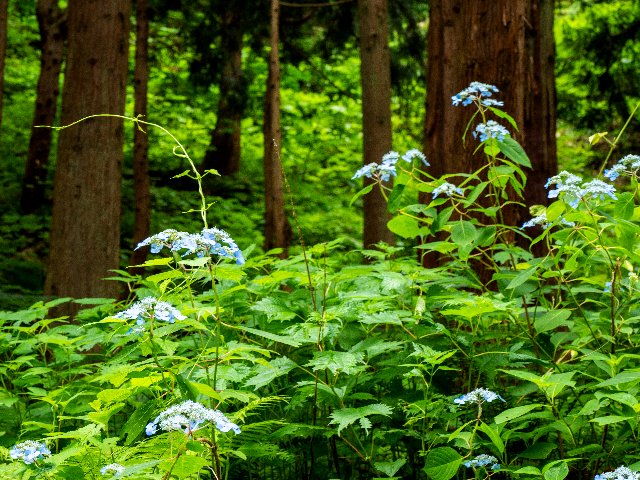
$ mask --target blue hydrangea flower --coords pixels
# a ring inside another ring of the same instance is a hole
[[[543,229],[544,228],[546,228],[550,225],[547,221],[546,213],[543,212],[542,214],[532,218],[528,221],[523,224],[521,228],[523,229],[526,228],[533,227],[537,225],[541,225]]]
[[[606,283],[605,281],[605,286],[603,290],[603,293],[611,293],[612,283],[612,281],[607,281]]]
[[[614,186],[597,179],[581,184],[582,197],[586,199],[597,199],[604,200],[606,196],[614,200],[617,200],[616,191]]]
[[[560,193],[564,193],[564,199],[572,208],[576,208],[582,196],[582,190],[580,184],[582,182],[582,178],[566,171],[563,171],[558,174],[549,178],[545,184],[545,188],[549,188],[551,185],[555,185],[555,189],[549,190],[548,195],[550,199],[559,197]]]
[[[479,138],[480,142],[483,142],[490,138],[495,138],[499,140],[499,141],[503,141],[505,137],[510,135],[510,132],[504,127],[493,120],[489,120],[485,123],[478,124],[472,134],[474,138]]]
[[[604,175],[607,178],[612,181],[615,181],[621,174],[628,175],[638,176],[638,172],[640,169],[640,156],[636,155],[627,155],[618,161],[611,169],[605,170]]]
[[[151,253],[159,253],[163,248],[167,248],[172,252],[180,253],[183,257],[194,253],[199,257],[203,257],[207,255],[216,255],[235,260],[238,265],[244,264],[244,259],[240,250],[228,233],[223,230],[214,227],[212,228],[203,229],[201,233],[193,234],[172,229],[167,229],[144,240],[137,245],[136,249],[149,245]]]
[[[493,92],[498,94],[499,90],[496,86],[474,81],[465,89],[451,97],[453,106],[459,106],[457,105],[467,106],[476,101],[481,103],[486,106],[503,105],[502,102],[495,101],[484,104],[486,98],[491,97]]]
[[[482,454],[475,457],[474,459],[464,462],[465,467],[470,468],[484,467],[491,464],[491,470],[496,471],[500,469],[500,465],[496,457],[486,454]]]
[[[200,403],[188,400],[168,408],[159,414],[154,421],[147,424],[145,431],[148,436],[153,435],[158,429],[166,431],[180,430],[187,435],[191,435],[193,431],[198,430],[206,421],[214,424],[217,429],[222,432],[234,431],[237,435],[241,432],[240,428],[232,422],[220,411],[207,408]]]
[[[100,471],[103,476],[111,474],[113,478],[117,478],[121,477],[125,470],[125,467],[117,463],[113,463],[103,466]]]
[[[463,190],[460,188],[448,182],[444,182],[433,190],[432,195],[434,199],[442,194],[446,195],[447,197],[451,197],[454,193],[461,196],[463,195]]]
[[[625,466],[620,466],[616,470],[608,472],[604,472],[595,476],[593,480],[640,480],[640,474],[631,470]]]
[[[16,444],[10,451],[10,457],[14,460],[22,460],[26,465],[32,464],[46,456],[50,456],[51,452],[44,443],[29,440]]]
[[[501,396],[494,392],[484,388],[478,388],[466,394],[462,395],[458,397],[453,400],[456,404],[460,405],[464,405],[468,403],[481,404],[485,402],[489,403],[495,400],[501,400],[502,402],[506,402]]]
[[[391,151],[382,156],[381,163],[370,163],[362,167],[353,175],[352,179],[363,178],[369,178],[378,181],[386,182],[397,175],[396,165],[400,158],[411,164],[414,158],[419,158],[425,165],[429,166],[425,156],[417,149],[407,151],[401,158],[398,152]]]
[[[133,304],[125,310],[114,315],[114,318],[129,320],[135,320],[136,326],[131,328],[127,333],[144,333],[146,321],[153,319],[174,324],[176,320],[183,320],[187,317],[168,302],[160,301],[154,297],[146,297],[141,300]]]
[[[406,152],[402,157],[402,159],[409,163],[412,163],[414,159],[418,159],[426,166],[430,166],[429,162],[427,161],[426,157],[420,150],[416,149],[411,149]]]

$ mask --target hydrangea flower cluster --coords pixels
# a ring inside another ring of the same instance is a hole
[[[500,465],[496,457],[486,454],[482,454],[475,457],[474,459],[464,462],[465,467],[470,468],[484,467],[491,464],[490,469],[496,471],[500,469]]]
[[[29,440],[16,444],[10,451],[10,457],[14,460],[22,460],[25,464],[29,465],[46,456],[50,456],[51,452],[44,443]]]
[[[486,107],[499,106],[503,106],[503,102],[493,99],[489,99],[493,93],[497,93],[500,91],[496,86],[474,81],[465,89],[451,97],[453,106],[459,106],[457,105],[467,106],[474,102],[476,102]]]
[[[176,320],[183,320],[187,317],[168,302],[160,301],[154,297],[146,297],[141,300],[133,304],[125,310],[114,315],[115,318],[127,320],[135,320],[136,326],[131,329],[126,333],[142,333],[145,329],[145,323],[147,319],[153,319],[174,324]]]
[[[444,182],[433,190],[432,195],[434,199],[442,194],[446,195],[447,197],[451,197],[454,193],[459,195],[463,195],[463,190],[460,188],[448,182]]]
[[[453,400],[456,404],[460,405],[464,405],[470,403],[481,404],[485,402],[489,403],[499,399],[504,402],[505,402],[504,398],[494,392],[484,388],[478,388],[466,394],[460,396]]]
[[[429,165],[424,154],[416,149],[410,149],[401,158],[398,152],[390,151],[382,157],[381,163],[370,163],[360,168],[351,179],[363,178],[364,177],[385,182],[396,176],[396,165],[400,158],[410,164],[417,158],[428,167]]]
[[[475,139],[479,137],[479,141],[483,142],[490,138],[494,138],[500,141],[503,141],[505,137],[510,135],[510,132],[504,127],[495,121],[493,120],[489,120],[485,123],[478,124],[472,134]]]
[[[640,480],[640,473],[630,470],[627,466],[622,466],[611,472],[606,472],[599,474],[594,477],[594,480]]]
[[[214,424],[219,431],[226,432],[233,430],[237,435],[241,431],[239,427],[233,423],[220,411],[207,408],[199,403],[188,400],[168,408],[159,414],[154,421],[147,424],[145,431],[148,436],[155,434],[159,428],[165,431],[179,430],[187,435],[191,435],[193,431],[199,429],[203,423],[208,421]]]
[[[125,472],[125,467],[117,463],[112,463],[102,467],[100,471],[102,475],[107,475],[111,474],[113,478],[119,478]]]
[[[544,212],[539,215],[530,219],[530,220],[524,223],[521,228],[526,228],[533,227],[539,225],[546,229],[548,227],[551,225],[547,220],[546,213]],[[570,222],[562,218],[560,220],[563,225],[571,227],[575,226],[575,222]]]
[[[577,207],[581,199],[587,200],[597,198],[603,201],[607,196],[614,200],[617,200],[615,187],[600,180],[596,179],[582,183],[582,178],[578,176],[562,170],[559,174],[549,178],[544,187],[548,189],[550,185],[555,185],[554,189],[549,190],[548,194],[548,198],[557,198],[562,193],[566,202],[573,208]]]
[[[174,229],[168,229],[147,238],[138,244],[136,249],[146,246],[150,246],[151,253],[159,253],[163,248],[167,248],[172,252],[177,252],[184,256],[195,253],[199,257],[203,257],[206,255],[216,255],[227,258],[234,259],[238,265],[244,264],[244,259],[241,251],[228,233],[220,229],[214,227],[203,229],[201,233],[193,234],[185,232],[181,232]]]
[[[640,169],[640,156],[636,155],[627,155],[618,161],[611,169],[605,170],[604,175],[607,178],[612,181],[614,181],[622,174],[637,176]]]

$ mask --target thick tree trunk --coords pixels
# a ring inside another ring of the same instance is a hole
[[[57,165],[54,186],[52,224],[50,239],[50,255],[45,290],[47,295],[79,297],[115,297],[119,288],[116,283],[102,280],[113,269],[119,266],[121,188],[121,166],[123,155],[123,120],[114,118],[98,118],[85,121],[61,131],[59,139]],[[123,114],[127,75],[130,0],[68,0],[68,51],[63,94],[61,124],[66,125],[92,114]]]
[[[269,66],[265,104],[263,132],[264,136],[264,164],[265,186],[265,249],[280,248],[285,248],[284,256],[291,239],[291,229],[285,213],[284,193],[281,161],[280,157],[281,137],[280,114],[280,74],[279,51],[279,0],[271,0],[271,21]]]
[[[359,38],[360,43],[363,127],[363,161],[365,165],[373,162],[380,163],[383,155],[390,151],[392,145],[390,57],[388,42],[388,17],[387,0],[358,0]],[[393,243],[394,237],[386,225],[390,218],[386,203],[379,190],[375,189],[364,197],[364,219],[363,246],[368,248],[379,242]]]
[[[0,0],[0,127],[2,123],[3,98],[4,72],[7,45],[8,12],[8,0]]]
[[[496,85],[500,90],[499,99],[504,101],[504,110],[515,119],[519,127],[519,132],[513,132],[509,125],[502,121],[524,148],[534,165],[525,190],[525,204],[547,204],[546,192],[543,186],[547,178],[556,173],[555,98],[553,20],[554,0],[496,0],[487,2],[474,0],[431,0],[428,38],[428,68],[425,134],[425,152],[432,165],[429,170],[435,177],[446,173],[471,172],[483,165],[483,154],[471,155],[477,144],[469,136],[464,144],[461,137],[474,109],[451,106],[451,96],[467,87],[472,80]],[[511,208],[503,212],[507,224],[518,225],[530,217],[527,209]]]
[[[24,177],[22,185],[21,210],[24,214],[32,213],[45,203],[45,192],[52,138],[52,129],[38,127],[53,125],[56,114],[60,75],[64,54],[64,45],[66,37],[66,13],[58,6],[58,0],[38,0],[36,11],[41,37],[41,52],[40,73],[37,85],[36,102]]]
[[[133,247],[150,235],[151,207],[151,200],[148,153],[148,138],[147,133],[139,128],[134,129],[133,173],[135,210],[133,240]],[[148,54],[149,26],[149,0],[136,0],[136,42],[134,80],[134,115],[146,117],[147,113],[149,69]],[[135,266],[145,262],[149,249],[145,247],[134,251],[130,259],[130,265]],[[142,274],[142,268],[131,268],[131,274]]]
[[[211,136],[210,144],[206,152],[202,166],[202,170],[215,169],[222,175],[230,175],[238,172],[240,167],[240,125],[243,111],[245,90],[244,86],[242,66],[242,55],[244,26],[241,5],[236,1],[227,1],[223,13],[220,51],[222,59],[222,68],[219,89],[219,98],[216,124]]]

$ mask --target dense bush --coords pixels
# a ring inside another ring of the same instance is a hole
[[[639,478],[638,419],[640,400],[638,280],[640,216],[637,191],[640,157],[628,154],[606,172],[603,179],[586,180],[565,171],[548,180],[551,205],[532,207],[532,219],[521,228],[505,225],[501,213],[519,203],[530,161],[506,128],[516,128],[493,95],[496,87],[475,83],[452,98],[455,105],[478,109],[469,130],[488,161],[476,173],[430,178],[427,159],[417,150],[387,154],[380,165],[365,166],[355,175],[379,180],[356,196],[381,187],[395,216],[388,226],[416,249],[380,245],[378,250],[355,249],[345,238],[296,250],[287,259],[240,249],[227,233],[207,225],[206,200],[201,198],[204,229],[195,234],[166,229],[144,242],[156,256],[144,264],[151,272],[141,279],[120,271],[115,278],[130,287],[131,300],[122,305],[106,299],[74,300],[86,306],[73,321],[55,317],[55,307],[70,298],[36,304],[27,310],[0,313],[1,379],[2,478],[230,478],[428,478],[439,480],[454,478]],[[534,256],[522,243],[544,246],[542,256]],[[393,189],[385,181],[395,176]]]

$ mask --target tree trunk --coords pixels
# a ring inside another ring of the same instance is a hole
[[[133,247],[150,235],[151,207],[151,202],[148,151],[148,137],[146,132],[136,127],[134,131],[133,173],[135,210],[133,240]],[[136,42],[134,80],[134,116],[147,117],[148,84],[149,76],[148,48],[149,32],[149,0],[137,0],[136,7]],[[133,251],[129,264],[133,266],[144,263],[148,253],[148,246]],[[132,274],[142,274],[142,267],[129,269]]]
[[[60,74],[64,55],[64,45],[66,37],[66,13],[58,6],[58,0],[38,0],[36,11],[41,37],[41,52],[40,73],[37,85],[36,102],[24,177],[22,185],[21,206],[22,213],[27,214],[32,213],[45,203],[45,192],[52,138],[52,130],[48,128],[41,128],[37,126],[50,126],[54,123],[57,107]]]
[[[102,280],[113,269],[119,266],[121,190],[121,167],[123,155],[123,120],[113,118],[94,118],[62,130],[59,139],[57,165],[54,186],[52,224],[50,239],[50,255],[45,290],[47,295],[79,297],[115,297],[119,288],[116,283]],[[68,51],[63,94],[61,124],[67,125],[91,114],[123,114],[127,75],[130,0],[68,0]]]
[[[206,152],[202,166],[202,170],[215,169],[222,175],[230,175],[238,172],[240,167],[240,126],[244,105],[245,92],[242,67],[242,56],[244,25],[241,5],[236,1],[227,1],[225,5],[222,20],[222,26],[220,52],[222,60],[222,69],[219,88],[219,98],[216,124],[211,136],[210,144]]]
[[[282,168],[280,155],[281,141],[280,112],[280,74],[279,51],[279,0],[271,0],[271,18],[269,68],[265,103],[263,133],[264,137],[265,210],[265,249],[284,248],[284,256],[291,239],[291,228],[287,219],[285,210]]]
[[[7,45],[8,11],[8,0],[0,0],[0,127],[2,123],[3,97],[4,75],[5,60],[6,56]]]
[[[524,200],[527,205],[547,204],[546,192],[543,186],[547,178],[555,174],[557,166],[555,133],[556,127],[553,22],[554,0],[496,0],[488,2],[473,0],[431,0],[428,38],[428,66],[425,135],[425,152],[432,165],[429,170],[435,177],[449,173],[469,173],[479,168],[485,162],[482,153],[472,154],[477,145],[469,136],[464,144],[461,136],[474,110],[452,106],[451,97],[474,81],[496,85],[501,90],[497,97],[504,102],[504,110],[516,120],[520,132],[509,131],[524,148],[533,164],[533,172],[529,175]],[[503,212],[507,225],[519,225],[531,216],[526,208],[511,208]]]
[[[359,38],[360,43],[363,127],[363,164],[380,163],[383,155],[390,151],[392,145],[390,55],[388,43],[388,19],[387,0],[358,0]],[[386,226],[390,218],[385,200],[378,189],[374,188],[364,199],[364,216],[363,247],[368,248],[379,242],[393,243],[394,239],[393,235]]]

